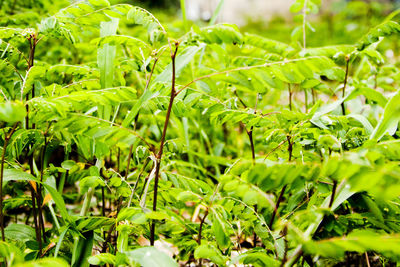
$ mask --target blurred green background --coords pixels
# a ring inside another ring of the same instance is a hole
[[[320,9],[317,14],[310,14],[307,19],[311,23],[308,32],[309,46],[315,46],[352,43],[374,26],[378,24],[399,6],[400,0],[362,1],[336,0],[322,0]],[[279,12],[272,12],[263,16],[255,15],[259,3],[263,3],[263,7],[268,6],[270,2],[277,4],[276,0],[258,0],[261,2],[244,0],[225,0],[223,10],[238,9],[233,3],[244,3],[246,15],[240,18],[231,17],[227,19],[220,12],[218,22],[237,23],[236,19],[240,20],[239,27],[244,31],[255,33],[288,43],[292,41],[295,27],[301,24],[301,16],[289,13],[290,3],[295,1],[282,0]],[[53,14],[60,9],[71,4],[72,0],[0,0],[0,26],[25,25],[29,27],[35,27],[40,22],[40,18],[45,14]],[[180,36],[185,30],[182,21],[182,13],[180,9],[180,0],[110,0],[111,4],[126,3],[147,8],[168,28],[173,35]],[[187,13],[191,13],[191,9],[199,8],[199,4],[214,2],[212,6],[208,5],[209,13],[214,12],[213,8],[221,0],[186,0]],[[203,26],[208,24],[208,20],[196,19],[193,23]],[[398,22],[397,14],[393,19]]]

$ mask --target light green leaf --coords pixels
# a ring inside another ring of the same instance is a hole
[[[3,180],[6,181],[12,181],[10,180],[19,181],[32,181],[39,182],[39,180],[35,177],[28,173],[21,170],[15,169],[5,169],[4,172],[4,176]]]
[[[201,245],[194,250],[194,255],[195,259],[208,259],[214,263],[218,264],[220,266],[225,266],[226,260],[219,250],[215,247],[209,244],[207,245]]]
[[[8,102],[10,101],[6,102],[0,103],[0,121],[2,121],[8,123],[15,123],[21,121],[25,118],[26,114],[26,110],[23,104],[19,102]]]
[[[18,224],[12,223],[14,224],[9,224],[5,229],[5,237],[10,240],[24,242],[30,240],[36,240],[36,236],[35,231],[32,227],[24,224]]]
[[[106,43],[102,48],[98,48],[98,54],[97,58],[98,64],[100,71],[100,78],[101,88],[108,88],[112,87],[114,78],[114,61],[116,53],[116,46],[112,45]],[[113,18],[108,22],[102,22],[100,29],[100,36],[103,37],[113,35],[116,33],[119,23],[119,19]]]
[[[400,119],[400,90],[396,92],[396,94],[392,96],[388,102],[385,107],[384,112],[373,132],[370,137],[371,140],[375,140],[379,141],[386,133],[393,133],[393,130],[395,130]]]
[[[45,258],[27,262],[19,264],[14,265],[12,266],[19,267],[46,267],[50,266],[65,267],[69,267],[69,264],[64,260],[60,258],[54,258],[48,257],[50,258]]]
[[[141,248],[130,251],[125,252],[132,266],[135,262],[136,263],[140,264],[140,266],[145,267],[177,267],[178,265],[175,261],[163,252],[162,252],[158,250],[154,247],[145,247]]]
[[[400,31],[400,26],[397,22],[391,21],[387,21],[381,24],[380,24],[372,29],[364,36],[361,39],[357,44],[357,49],[361,51],[362,50],[363,50],[368,46],[378,41],[380,37],[384,37],[390,35],[394,33],[399,33]]]
[[[105,264],[115,265],[116,261],[116,256],[112,254],[108,253],[103,253],[92,256],[88,259],[88,262],[92,265],[107,265]]]
[[[186,47],[183,51],[179,52],[178,50],[178,55],[176,59],[176,77],[180,77],[179,76],[183,70],[192,60],[198,51],[199,52],[204,46],[205,45],[201,45],[199,46],[192,46]],[[170,63],[165,69],[162,73],[161,73],[155,78],[154,83],[159,82],[166,83],[170,83],[172,78],[172,64]]]
[[[355,231],[346,236],[322,240],[320,241],[310,241],[304,245],[305,252],[320,255],[326,257],[343,258],[344,254],[346,251],[362,253],[366,251],[374,251],[382,254],[394,260],[399,260],[400,250],[400,236],[396,234],[392,235],[384,235],[368,230],[363,230],[361,231]]]
[[[226,248],[230,245],[230,241],[229,236],[227,229],[227,225],[223,220],[222,215],[215,211],[215,209],[212,209],[212,230],[215,236],[216,240],[218,244],[221,248]]]

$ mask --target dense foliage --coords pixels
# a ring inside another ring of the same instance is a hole
[[[146,9],[124,3],[110,4],[107,0],[61,1],[2,0],[0,24],[0,123],[1,127],[0,212],[0,254],[4,266],[104,266],[178,266],[200,265],[237,266],[329,266],[345,264],[383,266],[400,262],[400,145],[398,127],[400,112],[398,35],[400,27],[396,21],[398,10],[383,17],[384,6],[354,1],[335,13],[323,13],[321,22],[308,15],[319,13],[320,3],[316,0],[296,0],[290,10],[296,14],[292,29],[276,21],[264,34],[247,33],[230,24],[215,24],[215,15],[208,25],[199,26],[187,21],[162,23]]]

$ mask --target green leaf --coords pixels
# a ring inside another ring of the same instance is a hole
[[[196,202],[200,201],[200,196],[190,191],[183,191],[178,194],[177,199],[178,201],[187,202]]]
[[[127,220],[133,223],[138,224],[143,224],[147,222],[147,218],[143,211],[139,208],[130,207],[128,208],[123,208],[119,213],[117,218],[117,222],[121,222],[122,221]]]
[[[4,176],[3,180],[6,181],[32,181],[39,182],[37,178],[36,178],[30,174],[21,170],[15,169],[5,169],[4,172]]]
[[[247,46],[248,45],[263,49],[264,50],[271,53],[275,53],[281,55],[286,55],[293,51],[294,51],[294,49],[288,45],[284,43],[270,39],[253,34],[250,34],[246,33],[244,37],[244,42]]]
[[[17,34],[19,34],[22,30],[20,29],[4,27],[0,27],[0,39],[7,39],[12,37]]]
[[[200,28],[194,27],[194,31],[200,36],[200,40],[208,44],[220,44],[224,43],[235,44],[243,44],[243,37],[236,25],[228,24],[219,24]]]
[[[215,236],[216,240],[218,244],[221,248],[225,248],[229,247],[230,243],[231,243],[230,240],[227,228],[227,224],[223,221],[224,219],[221,214],[220,214],[214,209],[212,209],[212,230]]]
[[[310,121],[314,124],[322,128],[327,128],[322,124],[320,122],[320,118],[325,115],[333,111],[339,107],[349,96],[349,94],[342,98],[341,98],[335,102],[324,105],[318,109],[312,117]]]
[[[100,217],[92,216],[94,217],[82,217],[75,221],[76,226],[76,230],[81,231],[87,231],[96,230],[98,229],[110,227],[111,225],[115,224],[115,220],[114,218]]]
[[[82,178],[79,183],[80,189],[82,194],[86,193],[87,192],[89,188],[95,188],[98,186],[104,187],[105,186],[105,182],[102,177],[98,176],[88,176],[83,178]]]
[[[357,96],[362,95],[369,100],[371,100],[377,102],[378,105],[384,108],[388,101],[384,95],[378,91],[368,87],[357,87],[352,91],[348,97],[348,100],[355,98]]]
[[[362,195],[362,197],[365,202],[370,210],[375,216],[379,221],[383,223],[384,221],[384,217],[382,212],[377,204],[369,197],[365,195]]]
[[[62,196],[55,188],[48,184],[44,183],[43,184],[44,188],[49,192],[52,198],[60,212],[63,219],[67,222],[72,222],[73,220],[71,216],[69,214],[65,205],[65,204],[64,200]]]
[[[300,57],[311,56],[324,56],[329,57],[329,58],[334,60],[336,63],[345,64],[345,56],[351,54],[355,49],[353,45],[337,45],[333,46],[328,46],[313,48],[308,48],[299,52]]]
[[[109,253],[102,253],[94,256],[91,256],[88,260],[88,262],[92,265],[107,265],[105,264],[115,265],[116,263],[116,256]]]
[[[9,224],[5,229],[5,237],[10,240],[24,242],[30,240],[36,240],[36,236],[35,231],[32,227],[24,224],[16,224],[12,223],[14,224]]]
[[[121,103],[122,102],[129,101],[136,98],[136,90],[131,87],[118,87],[116,88],[112,88],[97,90],[86,91],[84,90],[76,92],[70,93],[72,94],[52,98],[48,98],[44,101],[39,98],[34,98],[31,102],[32,104],[39,103],[53,103],[56,105],[69,107],[71,105],[77,108],[81,108],[85,103],[86,105],[89,103],[98,105],[113,106]]]
[[[14,245],[14,244],[2,241],[0,241],[0,256],[6,261],[8,266],[16,266],[17,263],[25,261],[24,260],[23,253],[21,252],[19,248]]]
[[[164,28],[160,23],[151,13],[144,9],[139,7],[131,7],[127,15],[127,19],[132,23],[141,25],[146,28],[150,36],[150,40],[152,43],[163,40],[164,36],[165,38],[166,33]]]
[[[355,231],[346,236],[318,241],[310,241],[305,244],[304,247],[305,252],[320,255],[326,257],[343,258],[345,251],[362,253],[366,251],[374,251],[394,260],[399,260],[400,250],[400,236],[396,234],[394,235],[382,235],[376,232],[369,230],[363,230],[361,231]]]
[[[396,92],[396,94],[392,96],[388,102],[385,107],[384,112],[370,137],[371,140],[375,140],[379,141],[386,133],[393,134],[396,129],[397,129],[397,125],[400,119],[400,90]]]
[[[75,243],[76,245],[73,250],[71,266],[74,267],[89,267],[89,264],[90,265],[88,260],[92,253],[93,246],[94,242],[94,231],[89,231],[82,233],[82,237],[79,237],[79,242]]]
[[[290,7],[290,12],[294,13],[298,13],[299,12],[304,8],[304,1],[306,0],[296,0]]]
[[[14,265],[12,266],[19,267],[46,267],[50,266],[65,267],[69,267],[69,264],[64,260],[60,258],[54,258],[48,257],[50,258],[45,258],[37,260],[27,262],[19,264]]]
[[[101,48],[98,48],[98,54],[97,58],[98,66],[100,70],[100,83],[102,89],[112,87],[114,78],[114,63],[116,52],[116,47],[107,43]],[[100,36],[103,37],[113,35],[116,33],[120,19],[112,18],[110,22],[102,22],[100,29]]]
[[[130,251],[125,252],[130,262],[131,267],[135,263],[139,264],[143,267],[177,267],[178,265],[174,260],[163,252],[160,251],[153,247],[144,247]]]
[[[257,267],[270,266],[272,267],[276,266],[280,266],[280,265],[279,261],[270,256],[265,252],[251,251],[246,251],[248,252],[243,253],[238,256],[234,257],[230,262],[230,264],[236,264],[240,263],[242,264],[249,265]]]
[[[67,161],[63,161],[61,164],[61,167],[67,170],[71,170],[73,168],[77,166],[76,162],[72,160],[65,160]]]
[[[27,72],[23,82],[22,88],[23,96],[27,95],[33,88],[34,83],[40,78],[44,77],[47,69],[41,66],[32,66]]]
[[[372,133],[374,129],[371,124],[368,120],[368,119],[361,115],[357,114],[350,114],[346,116],[352,118],[356,120],[362,124],[367,134],[371,134]]]
[[[210,244],[206,244],[208,245],[201,245],[196,248],[194,252],[194,258],[197,259],[208,259],[219,266],[225,266],[226,264],[226,260],[219,250],[219,249]]]
[[[7,102],[0,103],[0,121],[8,123],[14,123],[22,121],[25,118],[26,114],[26,110],[23,104],[19,102],[11,102],[7,101]]]
[[[137,38],[129,36],[121,35],[112,35],[108,36],[103,36],[99,38],[92,40],[91,43],[95,43],[98,47],[102,47],[107,44],[111,46],[120,45],[124,45],[130,47],[145,49],[150,49],[149,45],[145,42]]]
[[[384,37],[395,33],[399,33],[400,31],[400,26],[397,22],[391,21],[387,21],[381,24],[380,24],[372,29],[364,36],[359,40],[357,44],[357,48],[359,51],[363,50],[370,45],[378,41],[380,37]]]
[[[192,61],[194,57],[204,46],[205,45],[201,46],[192,46],[186,47],[183,51],[179,52],[178,51],[178,55],[176,59],[175,67],[176,77],[180,77],[179,76],[184,68]],[[158,75],[157,76],[154,81],[154,83],[159,82],[166,83],[170,83],[172,78],[172,64],[170,63],[164,70],[163,72]]]
[[[106,0],[88,0],[90,4],[92,4],[94,6],[98,6],[102,7],[106,6],[110,6],[110,3]]]

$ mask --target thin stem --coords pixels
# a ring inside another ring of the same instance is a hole
[[[312,104],[315,105],[316,101],[316,96],[317,98],[316,93],[316,92],[314,88],[311,89],[312,99]]]
[[[34,219],[34,224],[35,228],[36,238],[39,244],[39,255],[42,255],[42,232],[41,234],[42,229],[40,225],[40,219],[38,220],[40,213],[38,214],[36,207],[36,204],[41,211],[40,203],[41,203],[39,195],[39,187],[36,183],[36,190],[31,183],[31,189],[32,207]],[[37,44],[36,36],[35,34],[28,37],[29,45],[29,54],[27,62],[28,65],[27,70],[28,71],[34,66],[34,62],[36,46]],[[33,150],[28,158],[30,169],[30,173],[34,176],[34,155]],[[30,129],[29,118],[29,106],[26,102],[26,110],[27,114],[25,118],[25,129]],[[33,86],[32,91],[32,99],[35,95],[34,91],[35,89]],[[26,101],[29,102],[29,95],[27,92],[26,97]],[[32,145],[29,145],[29,150],[32,150]],[[34,129],[36,125],[32,124],[32,129]],[[23,91],[21,94],[21,101],[23,97]],[[43,233],[44,236],[44,230]]]
[[[307,89],[304,89],[305,104],[305,111],[307,114],[308,110],[308,94]]]
[[[209,25],[214,25],[222,8],[224,4],[224,0],[220,0],[213,14],[213,15],[210,20]]]
[[[349,61],[350,61],[349,57],[346,57],[346,62],[345,77],[344,84],[342,90],[342,98],[346,97],[345,96],[345,92],[347,84],[349,69]],[[341,102],[342,114],[345,115],[346,115],[345,106],[344,99],[342,103]]]
[[[9,134],[7,134],[4,130],[4,141],[2,157],[0,175],[0,224],[2,239],[2,241],[5,241],[4,227],[4,223],[3,204],[3,186],[4,170],[5,156],[8,144],[18,125],[18,123],[16,123],[13,127]]]
[[[255,148],[254,144],[253,133],[254,128],[252,125],[251,128],[249,132],[248,133],[250,143],[251,147],[253,163],[253,166],[255,163]],[[257,112],[257,106],[258,104],[259,92],[256,97],[255,107],[254,110],[254,114],[258,113]]]
[[[38,188],[37,195],[38,212],[39,218],[39,228],[41,229],[43,237],[44,240],[45,238],[45,231],[43,215],[42,206],[42,184],[41,184],[36,187]],[[44,169],[45,165],[44,159],[48,143],[48,141],[46,137],[47,133],[47,130],[44,135],[44,141],[45,143],[43,148],[42,149],[40,159],[41,166],[40,175],[40,181],[43,182]]]
[[[38,228],[41,229],[41,235],[45,241],[45,231],[43,215],[42,207],[42,203],[41,188],[40,190],[41,185],[40,185],[36,187],[38,190],[36,195],[37,199],[38,212],[38,216],[39,220],[38,221],[39,223]],[[39,243],[41,244],[41,240]],[[42,248],[41,246],[40,248]]]
[[[86,216],[87,212],[89,211],[90,207],[91,200],[93,196],[95,191],[93,187],[90,187],[87,193],[86,194],[80,213],[80,216]]]
[[[274,210],[269,223],[269,229],[273,230],[272,229],[272,226],[274,222],[275,218],[277,214],[277,212],[281,202],[282,202],[283,196],[286,190],[287,186],[286,184],[281,190],[280,194],[275,205]]]
[[[59,223],[53,207],[51,202],[47,204],[49,205],[48,206],[51,214],[53,218],[53,220],[55,224],[58,231],[60,230],[60,225]]]
[[[107,233],[107,239],[106,237],[104,244],[103,242],[101,253],[105,253],[107,250],[107,245],[111,242],[112,234],[113,231],[115,227],[115,224],[113,224],[110,228]]]
[[[120,172],[120,149],[118,146],[117,151],[117,172]]]
[[[302,255],[303,255],[303,250],[301,248],[296,250],[295,249],[294,253],[292,253],[293,256],[287,260],[283,266],[288,266],[290,267],[297,263]]]
[[[250,131],[247,132],[249,139],[251,147],[252,154],[253,166],[255,165],[256,161],[255,153],[255,149],[253,137],[253,131],[254,127],[252,125]],[[257,235],[255,231],[253,231],[253,247],[256,247],[257,239]],[[259,92],[256,97],[256,101],[254,110],[254,114],[258,113],[257,112],[257,106],[258,104]],[[257,205],[254,206],[255,212],[257,212]]]
[[[365,257],[367,265],[367,267],[371,267],[368,254],[369,253],[365,252]]]
[[[133,193],[135,191],[138,185],[140,179],[145,169],[150,161],[150,160],[148,157],[143,165],[141,170],[138,176],[133,189]],[[138,198],[141,198],[141,194],[140,197]]]
[[[66,179],[68,176],[69,170],[66,170],[66,172],[62,173],[61,176],[58,188],[58,191],[62,196],[63,192],[63,191]],[[65,152],[64,160],[68,160],[69,158],[69,153],[67,152]]]
[[[171,53],[172,67],[172,75],[171,90],[171,94],[163,129],[162,135],[160,143],[160,147],[157,155],[156,156],[156,169],[154,181],[153,207],[153,211],[157,211],[157,205],[158,187],[160,167],[162,158],[163,151],[167,130],[172,109],[174,99],[176,95],[175,87],[176,71],[175,61],[178,48],[179,44],[177,41],[175,44],[175,51]],[[155,238],[155,221],[151,221],[150,238],[150,243],[153,247]]]
[[[39,226],[37,208],[36,210],[36,205],[40,205],[37,202],[37,187],[38,187],[36,182],[31,182],[31,186],[32,208],[34,217],[34,223],[37,241],[39,244],[39,255],[43,254],[42,253],[42,246],[41,229]],[[34,175],[34,169],[33,156],[32,154],[29,158],[29,162],[30,170],[31,175]]]
[[[104,187],[101,188],[102,200],[102,215],[104,218],[105,214],[105,191]]]
[[[36,239],[39,243],[39,254],[41,254],[41,241],[40,230],[38,226],[37,216],[36,205],[36,201],[35,190],[32,184],[31,185],[30,187],[31,193],[32,208],[33,214],[34,225],[35,227]]]
[[[290,134],[288,136],[287,134],[288,148],[288,152],[289,156],[288,161],[290,162],[292,160],[293,150],[293,141],[291,141],[292,138]]]
[[[156,66],[159,59],[160,58],[156,57],[155,56],[154,63],[148,77],[144,91],[146,91],[148,88],[150,84],[152,77],[153,74]]]
[[[284,253],[281,263],[281,265],[279,266],[283,267],[287,261],[288,249],[289,249],[287,237],[287,233],[288,229],[287,230],[287,225],[285,225],[285,228],[284,226],[282,233],[283,231],[282,235],[284,238]]]
[[[125,177],[125,181],[127,181],[128,177],[128,175],[130,167],[131,158],[133,149],[133,143],[130,147],[128,155],[127,165],[126,170]]]
[[[289,83],[288,85],[288,91],[289,105],[289,109],[292,110],[292,94],[293,94],[291,89],[291,85]]]
[[[247,106],[244,102],[239,96],[236,90],[235,89],[234,93],[238,99],[240,103],[245,107],[243,108],[247,108]]]
[[[329,204],[329,208],[331,208],[333,204],[336,192],[337,186],[337,182],[335,179],[333,182],[333,186],[332,190],[331,197]]]
[[[104,253],[107,251],[107,246],[111,241],[113,234],[112,236],[113,230],[114,230],[116,225],[114,223],[110,228],[107,233],[107,238],[106,238],[104,243],[103,243],[101,252]],[[123,203],[122,197],[120,197],[118,202],[117,205],[116,213],[115,217],[117,217],[120,210],[122,206],[122,201]],[[111,205],[110,206],[111,208]]]
[[[197,241],[198,245],[201,245],[202,231],[203,225],[207,216],[208,216],[209,212],[208,208],[207,208],[203,217],[201,220],[199,228],[198,236],[198,240]]]
[[[256,248],[257,246],[257,235],[254,229],[253,234],[253,248]],[[254,206],[254,212],[256,213],[258,212],[258,208],[257,204],[255,205]]]
[[[251,149],[252,154],[253,166],[255,163],[255,158],[256,160],[255,154],[255,150],[253,136],[253,125],[250,130],[250,131],[247,132],[249,138]]]
[[[281,146],[287,142],[287,139],[282,141],[278,144],[279,145],[272,150],[265,156],[264,160],[266,160],[270,155],[271,154],[281,147]]]
[[[2,59],[9,64],[14,70],[16,74],[17,72],[17,74],[21,80],[23,84],[24,79],[16,67],[12,64],[11,63],[6,57],[5,59]]]
[[[380,71],[379,66],[376,71],[376,74],[374,76],[374,89],[376,90],[378,87],[378,79],[379,69]]]

